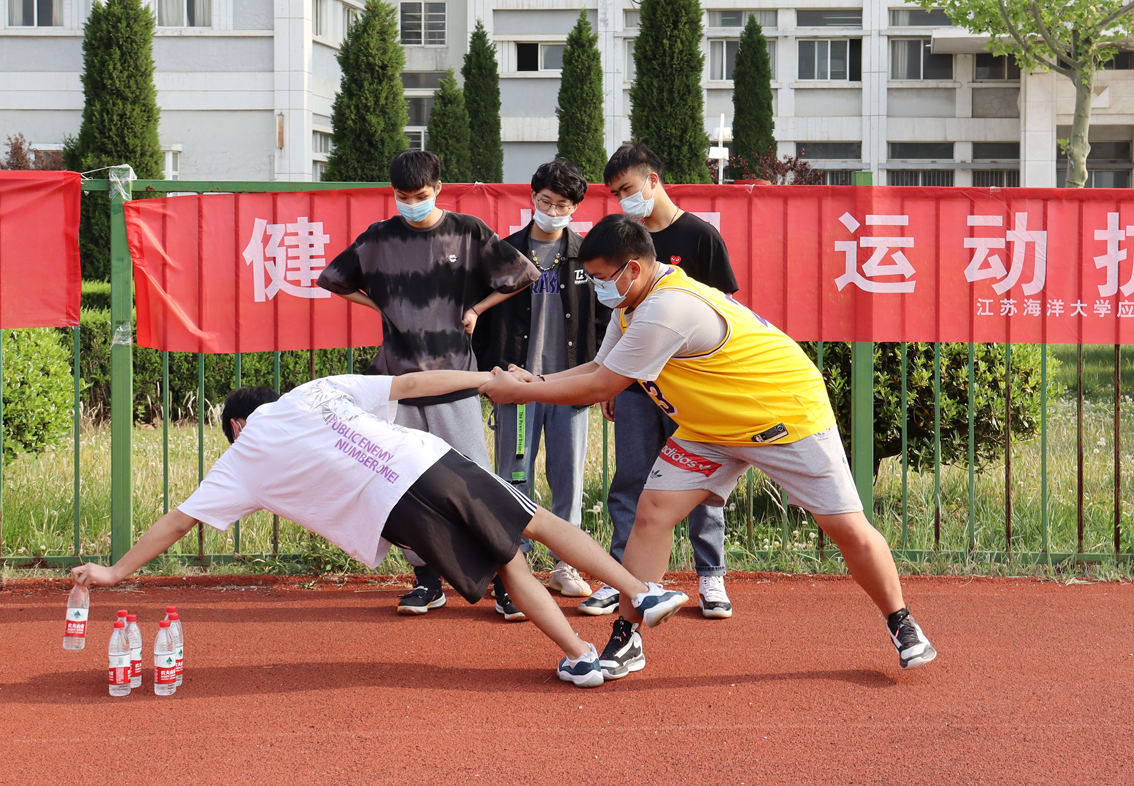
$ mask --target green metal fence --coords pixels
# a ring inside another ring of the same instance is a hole
[[[1053,510],[1048,438],[1054,427],[1063,435],[1067,398],[1054,419],[1049,412],[1048,382],[1049,347],[1042,347],[1038,456],[1023,473],[1030,484],[1020,491],[1021,473],[1014,474],[1011,417],[1013,375],[1011,346],[1005,346],[1003,380],[1006,391],[1002,489],[992,488],[992,473],[977,470],[976,449],[974,346],[968,345],[968,461],[965,467],[943,465],[941,447],[942,399],[942,345],[933,345],[934,455],[932,474],[910,469],[907,412],[914,403],[908,395],[907,344],[897,345],[901,364],[901,456],[876,477],[873,450],[875,421],[874,344],[852,344],[850,423],[852,471],[867,513],[887,535],[897,557],[912,562],[943,559],[975,563],[1016,561],[1029,563],[1128,561],[1122,545],[1123,518],[1121,349],[1114,346],[1113,409],[1107,420],[1113,452],[1112,497],[1103,507],[1086,487],[1099,481],[1098,472],[1084,472],[1094,453],[1087,453],[1085,429],[1101,423],[1097,412],[1085,422],[1083,347],[1076,348],[1074,504],[1058,495],[1058,510]],[[132,269],[126,242],[124,202],[137,194],[307,191],[367,187],[375,184],[348,183],[135,181],[124,188],[112,188],[109,180],[87,180],[83,191],[110,191],[111,222],[111,314],[110,497],[109,548],[101,553],[85,553],[81,536],[84,495],[81,461],[80,327],[72,328],[74,389],[71,553],[12,553],[4,537],[4,495],[2,366],[0,362],[0,561],[12,567],[63,567],[89,560],[117,560],[133,544],[135,429],[133,408]],[[751,471],[735,496],[728,514],[730,530],[741,538],[729,550],[757,560],[769,560],[788,550],[817,564],[834,556],[814,522],[788,506],[789,500]],[[246,554],[239,521],[233,528],[231,549],[207,551],[204,527],[198,527],[195,551],[182,548],[181,561],[201,565],[271,556],[283,561],[299,559],[299,554],[280,554],[280,521],[273,517],[271,548]],[[168,511],[171,500],[171,443],[170,354],[162,352],[161,429],[162,510]],[[196,473],[198,481],[206,470],[205,355],[197,354]],[[602,494],[608,489],[612,459],[606,421],[602,422]],[[1112,504],[1105,517],[1113,526],[1102,549],[1099,512]],[[233,385],[242,384],[242,355],[233,356]],[[1062,446],[1058,483],[1065,486],[1067,448]],[[822,371],[829,347],[815,345],[816,362]],[[281,388],[280,354],[273,357],[274,386]],[[354,354],[348,351],[346,372],[354,372]],[[862,173],[856,184],[869,184],[868,173]],[[316,374],[312,352],[309,375]],[[1034,441],[1024,447],[1034,455]],[[1086,405],[1098,409],[1097,398]],[[992,516],[981,514],[992,505]],[[986,523],[995,518],[1003,527]]]

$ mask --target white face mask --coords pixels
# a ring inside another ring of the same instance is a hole
[[[618,275],[613,279],[602,281],[593,281],[596,297],[601,304],[609,308],[616,308],[620,306],[625,299],[626,295],[619,292],[617,283],[625,272],[628,267],[628,263]]]
[[[620,200],[620,206],[625,214],[637,220],[643,220],[649,217],[653,212],[655,200],[653,196],[646,200],[643,195],[645,185],[643,189],[637,193]]]
[[[541,231],[551,233],[559,231],[567,227],[571,220],[571,214],[551,216],[543,212],[533,203],[533,219]]]

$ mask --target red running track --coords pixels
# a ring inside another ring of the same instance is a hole
[[[879,615],[851,580],[827,577],[735,576],[728,585],[737,612],[731,620],[705,621],[693,607],[645,636],[646,670],[593,690],[577,689],[554,678],[555,648],[529,623],[503,623],[487,601],[472,607],[450,594],[449,606],[417,619],[395,615],[397,590],[361,580],[307,590],[294,580],[264,587],[203,586],[165,578],[93,593],[89,645],[78,654],[61,649],[65,595],[61,587],[17,579],[0,590],[0,783],[231,784],[678,784],[1132,784],[1134,775],[1134,584],[1067,585],[1023,579],[906,579],[907,600],[941,655],[921,671],[902,672]],[[188,630],[186,683],[173,698],[154,697],[149,669],[142,689],[123,699],[107,696],[106,647],[116,608],[139,612],[148,656],[165,604],[178,605]],[[568,613],[582,635],[603,646],[612,620]],[[262,581],[256,577],[215,577],[213,582]],[[679,582],[693,596],[697,585],[685,575]]]

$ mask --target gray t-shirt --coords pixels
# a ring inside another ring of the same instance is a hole
[[[611,322],[594,362],[620,375],[640,380],[655,380],[671,357],[701,354],[710,351],[724,340],[727,329],[724,319],[710,306],[698,297],[680,290],[663,289],[650,295],[632,312],[627,315],[628,326],[624,335],[617,325],[622,309],[615,309]]]
[[[540,277],[532,286],[532,297],[527,368],[532,374],[551,374],[566,370],[568,366],[566,338],[566,323],[560,291],[560,276],[561,264],[555,259],[563,246],[562,240],[545,243],[531,240],[531,255],[541,273]],[[552,269],[544,270],[550,265]]]

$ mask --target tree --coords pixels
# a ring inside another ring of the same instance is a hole
[[[785,155],[779,158],[774,147],[761,154],[752,154],[746,158],[736,154],[728,160],[735,180],[765,180],[774,185],[822,185],[824,178],[823,172],[812,168],[809,162],[795,156]],[[710,170],[715,182],[716,168],[719,164],[715,160],[710,163]]]
[[[33,150],[21,132],[14,137],[8,136],[7,141],[8,152],[4,160],[0,160],[0,170],[63,170],[62,152]]]
[[[664,163],[667,183],[710,183],[706,157],[709,140],[705,130],[702,82],[703,55],[700,49],[702,35],[701,8],[698,0],[642,0],[639,32],[634,49],[636,78],[630,89],[631,110],[631,131],[634,139],[650,146]]]
[[[470,155],[469,179],[487,183],[503,182],[503,153],[500,114],[501,104],[495,46],[489,39],[482,22],[478,18],[461,71],[464,81],[464,97],[469,119]]]
[[[163,178],[163,158],[158,135],[159,111],[153,77],[152,39],[155,26],[154,13],[139,0],[108,0],[92,3],[90,15],[84,27],[82,84],[84,93],[84,107],[78,136],[65,140],[64,160],[69,170],[89,171],[122,164],[129,164],[139,179],[159,179]],[[107,280],[110,274],[110,241],[108,196],[104,193],[87,193],[83,198],[80,245],[84,278]]]
[[[368,0],[362,14],[349,28],[337,56],[342,74],[340,89],[333,102],[331,119],[333,146],[323,180],[345,182],[380,182],[388,179],[390,160],[409,145],[403,130],[409,120],[401,77],[406,59],[399,38],[395,7],[380,0]]]
[[[1068,147],[1067,187],[1083,187],[1087,181],[1086,158],[1090,148],[1088,137],[1094,86],[1097,73],[1134,34],[1134,25],[1130,21],[1134,3],[1123,3],[1116,0],[1068,0],[1040,5],[1034,0],[918,0],[925,8],[943,7],[950,19],[976,33],[990,34],[992,38],[989,47],[994,54],[1012,56],[1026,72],[1040,69],[1052,71],[1069,79],[1075,87],[1075,105],[1071,138]]]
[[[600,53],[597,46],[598,36],[594,34],[584,10],[580,12],[578,22],[568,36],[563,56],[563,68],[556,112],[559,122],[559,132],[557,156],[568,160],[577,166],[591,184],[601,182],[603,170],[608,158],[604,138],[603,72]]]
[[[733,75],[733,97],[734,113],[732,129],[735,154],[746,163],[749,169],[756,169],[756,159],[775,149],[774,128],[771,83],[772,75],[766,40],[755,14],[750,14],[739,42]],[[739,177],[734,166],[733,177]]]
[[[462,90],[457,84],[453,68],[449,68],[447,75],[440,81],[440,86],[434,93],[435,101],[428,123],[426,149],[440,157],[442,181],[458,183],[470,181],[470,140],[469,119]]]

